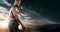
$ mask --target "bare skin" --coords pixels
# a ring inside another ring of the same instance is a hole
[[[10,15],[10,19],[14,19],[14,17],[18,19],[19,19],[18,12],[17,13],[18,9],[17,7],[19,6],[21,0],[15,0],[14,4],[11,8],[9,13]]]
[[[24,26],[21,21],[21,17],[18,16],[18,11],[17,13],[18,9],[17,7],[19,6],[21,0],[15,0],[14,4],[11,8],[9,13],[10,15],[10,19],[12,20],[16,19],[18,23],[22,25],[23,28],[24,28]],[[24,29],[23,29],[23,30],[24,30]]]

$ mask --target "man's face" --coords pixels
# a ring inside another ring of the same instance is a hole
[[[19,6],[21,0],[15,0],[15,4]]]

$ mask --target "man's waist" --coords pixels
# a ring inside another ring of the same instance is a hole
[[[15,18],[11,18],[10,16],[10,20],[15,20]]]

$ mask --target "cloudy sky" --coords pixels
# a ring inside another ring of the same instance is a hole
[[[26,0],[22,0],[21,2],[21,6],[17,7],[19,8],[19,15],[21,15],[23,19],[24,19],[28,20],[26,19],[32,20],[33,20],[33,21],[29,21],[29,23],[35,23],[36,25],[36,22],[41,23],[53,23],[51,24],[56,23],[58,23],[60,20],[59,15],[60,17],[59,13],[60,12],[56,10],[56,1],[48,0],[50,1],[45,0],[47,1],[43,0],[28,0],[30,1]],[[3,11],[7,11],[8,13],[9,8],[10,8],[14,1],[12,0],[7,0],[9,1],[5,0],[0,0],[0,11],[2,12]],[[1,13],[0,15],[1,15],[3,19],[4,15],[3,17]],[[13,1],[13,2],[12,3],[12,1]],[[7,13],[7,15],[8,15],[8,14]],[[38,19],[38,20],[37,21],[37,19]],[[36,21],[34,21],[34,20],[35,20]]]

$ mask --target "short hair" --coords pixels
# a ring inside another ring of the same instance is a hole
[[[14,0],[17,1],[21,1],[19,0]]]

